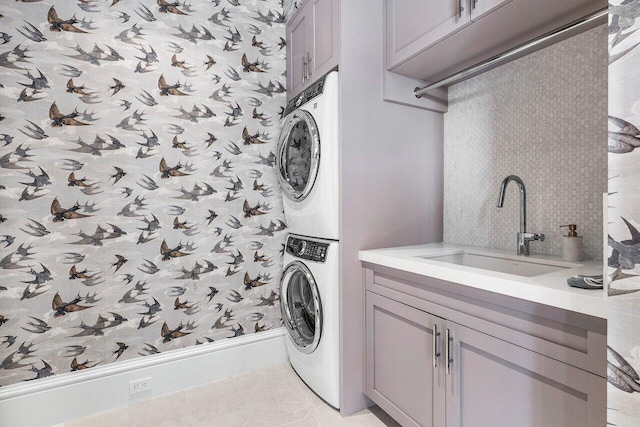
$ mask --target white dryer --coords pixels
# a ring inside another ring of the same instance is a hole
[[[289,232],[302,235],[338,240],[339,206],[338,121],[338,72],[333,70],[288,103],[285,112],[285,118],[279,139],[276,159],[279,179],[283,192],[285,216]]]
[[[339,408],[339,305],[338,242],[293,235],[289,235],[287,240],[283,274],[280,287],[281,312],[284,324],[288,332],[286,342],[291,364],[302,380],[318,395],[335,408]]]

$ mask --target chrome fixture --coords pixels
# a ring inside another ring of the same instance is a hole
[[[423,87],[414,89],[414,95],[418,98],[437,88],[444,86],[448,86],[461,80],[470,77],[495,66],[508,62],[510,60],[515,59],[530,51],[544,47],[562,37],[573,34],[583,28],[586,29],[592,28],[594,24],[607,22],[608,8],[604,9],[573,22],[554,31],[545,34],[529,42],[522,44],[503,53],[490,58],[478,64],[465,69],[453,75]],[[459,3],[461,9],[462,2]],[[459,8],[459,13],[462,13]]]
[[[526,191],[524,183],[521,178],[515,175],[509,175],[502,181],[497,205],[498,209],[503,207],[506,188],[509,182],[513,181],[518,185],[520,192],[520,230],[517,234],[517,255],[529,255],[529,242],[535,240],[544,241],[545,237],[544,234],[532,233],[526,233]]]

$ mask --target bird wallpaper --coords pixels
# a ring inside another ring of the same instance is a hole
[[[637,71],[640,67],[640,0],[623,0],[609,3],[609,123],[608,141],[609,161],[608,218],[608,245],[607,249],[609,282],[608,293],[608,349],[607,353],[608,393],[608,425],[619,426],[639,425],[640,419],[640,308],[640,193],[637,188],[640,177],[640,150],[634,150],[640,146],[640,85],[637,78]]]
[[[285,99],[285,52],[283,4],[277,0],[21,0],[0,2],[0,387],[267,330],[281,326],[278,291],[286,229],[275,167],[275,151]]]
[[[287,19],[289,19],[295,14],[298,9],[302,7],[307,0],[284,0],[283,4],[283,8],[285,12]]]

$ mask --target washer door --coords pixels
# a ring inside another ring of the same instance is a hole
[[[291,338],[300,351],[307,354],[312,353],[317,347],[320,341],[323,323],[321,302],[318,288],[312,273],[302,262],[294,261],[287,266],[283,273],[280,290],[282,318]]]
[[[276,157],[279,172],[278,176],[284,195],[292,201],[302,201],[308,196],[312,189],[317,176],[320,159],[320,140],[316,122],[308,111],[298,109],[289,114],[285,120],[280,135],[278,145],[278,153]]]

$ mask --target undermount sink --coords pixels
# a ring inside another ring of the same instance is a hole
[[[446,263],[492,271],[527,277],[532,277],[555,272],[565,269],[574,268],[579,266],[578,264],[564,263],[538,259],[523,259],[519,256],[517,259],[491,254],[476,253],[463,251],[451,254],[432,256],[418,256],[421,258]]]

